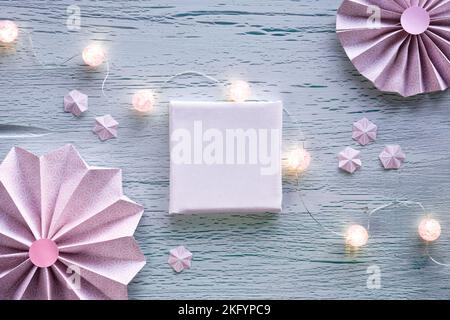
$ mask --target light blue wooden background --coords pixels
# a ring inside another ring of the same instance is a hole
[[[281,215],[168,217],[168,99],[223,100],[223,90],[199,77],[182,77],[160,89],[169,76],[188,70],[204,72],[223,81],[236,78],[248,80],[252,85],[255,99],[282,99],[287,109],[300,119],[313,159],[312,166],[301,181],[302,193],[308,205],[322,223],[339,232],[351,223],[366,223],[365,207],[372,208],[396,198],[420,201],[441,220],[443,231],[441,239],[430,248],[435,259],[450,262],[450,92],[415,97],[407,99],[379,92],[354,69],[338,43],[335,33],[335,15],[340,1],[320,0],[279,1],[269,0],[159,1],[0,1],[0,17],[17,20],[22,30],[16,48],[2,48],[0,56],[0,158],[4,157],[12,146],[18,145],[41,154],[68,143],[74,143],[91,165],[121,167],[124,174],[124,187],[127,195],[145,206],[145,213],[135,236],[147,258],[147,265],[129,286],[130,298],[345,298],[395,298],[406,299],[429,298],[450,299],[450,269],[435,265],[426,257],[424,245],[417,239],[416,224],[422,213],[418,209],[395,208],[386,210],[374,217],[369,245],[357,253],[347,253],[341,239],[325,232],[307,216],[296,192],[294,180],[287,174],[284,180],[284,211]],[[378,142],[362,149],[363,169],[352,176],[337,171],[336,154],[346,146],[358,147],[351,139],[351,123],[365,115],[380,127]],[[101,85],[106,70],[88,71],[79,56],[61,67],[53,66],[80,52],[92,40],[102,40],[108,49],[111,71],[106,87],[106,98],[101,95]],[[384,172],[376,158],[385,143],[399,143],[407,154],[407,163],[399,172]],[[157,108],[151,116],[141,118],[129,109],[132,94],[138,89],[149,87],[158,91]],[[91,132],[94,116],[111,113],[120,123],[119,138],[102,144]],[[79,120],[63,112],[62,101],[64,95],[74,87],[89,94],[90,110]],[[193,269],[179,274],[172,272],[166,262],[169,249],[182,243],[194,253]],[[80,5],[82,14],[80,31],[69,31],[66,27],[66,7],[72,4]],[[374,264],[381,268],[382,289],[368,290],[366,268]],[[301,138],[289,119],[285,119],[285,149]],[[6,123],[50,130],[52,134],[42,137],[29,137],[38,130],[4,127]],[[27,33],[32,35],[36,58],[32,55]]]

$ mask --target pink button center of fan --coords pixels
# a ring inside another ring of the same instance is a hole
[[[29,256],[31,261],[35,266],[43,268],[49,267],[57,261],[59,253],[59,250],[55,242],[49,239],[41,239],[33,242],[29,250]]]
[[[410,34],[417,35],[421,34],[427,30],[430,24],[430,16],[428,12],[423,8],[416,6],[412,6],[404,11],[401,17],[401,24],[404,30]]]

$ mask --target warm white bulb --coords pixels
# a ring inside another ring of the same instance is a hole
[[[441,228],[440,224],[437,220],[430,218],[425,218],[421,220],[421,221],[418,228],[419,236],[424,240],[430,242],[437,240],[440,236],[441,232]]]
[[[237,80],[232,82],[229,88],[229,99],[235,102],[243,102],[249,99],[251,95],[251,89],[249,84],[245,81],[241,80]]]
[[[84,48],[84,49],[82,53],[82,57],[85,63],[90,66],[92,67],[96,67],[100,65],[104,62],[106,58],[106,54],[104,49],[103,48],[103,47],[98,44],[91,44]]]
[[[0,42],[5,43],[10,43],[16,40],[18,36],[18,28],[15,22],[8,20],[0,20]]]
[[[309,166],[311,162],[311,156],[309,152],[302,148],[299,148],[290,152],[288,159],[288,164],[289,168],[293,170],[302,171],[306,170]]]
[[[366,245],[368,241],[368,234],[367,229],[360,225],[351,225],[347,230],[345,236],[345,238],[346,244],[352,247],[357,248]]]
[[[134,109],[140,112],[145,113],[149,112],[153,109],[154,103],[154,96],[153,91],[149,90],[140,90],[134,94],[132,100],[132,104]]]

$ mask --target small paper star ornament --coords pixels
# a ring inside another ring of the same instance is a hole
[[[71,90],[64,98],[64,110],[65,112],[69,112],[78,117],[84,112],[88,110],[88,96],[85,94],[77,90]]]
[[[364,146],[376,140],[377,134],[377,126],[365,117],[356,122],[354,124],[353,122],[353,127],[352,138],[358,142],[359,144]]]
[[[347,55],[358,71],[372,82],[378,89],[388,92],[396,92],[403,96],[412,96],[418,94],[446,90],[450,85],[450,55],[448,37],[448,31],[450,27],[450,6],[448,0],[344,0],[337,12],[336,27],[338,37]]]
[[[169,251],[171,252],[170,253],[168,261],[169,265],[178,273],[184,270],[184,269],[188,269],[191,267],[192,253],[183,246],[179,246]]]
[[[340,169],[345,171],[349,173],[353,173],[357,170],[362,167],[362,162],[360,158],[360,151],[354,149],[350,147],[346,147],[345,149],[338,154],[339,166]]]
[[[117,137],[117,131],[118,125],[119,123],[110,115],[104,115],[106,116],[96,117],[95,119],[96,123],[93,129],[93,132],[98,135],[99,139],[103,141]]]
[[[379,158],[382,164],[385,169],[399,169],[403,163],[406,158],[406,157],[401,148],[399,145],[387,145],[380,154]]]

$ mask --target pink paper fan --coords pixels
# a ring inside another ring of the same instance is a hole
[[[117,169],[90,167],[83,160],[72,145],[67,146],[40,157],[19,148],[13,148],[6,157],[0,166],[0,299],[127,299],[127,285],[145,264],[145,258],[132,237],[143,212],[143,208],[123,195],[121,171]]]
[[[191,266],[192,257],[192,253],[183,246],[179,246],[175,248],[170,250],[170,252],[168,262],[171,267],[178,273],[184,270],[185,269],[189,269]]]
[[[450,85],[450,0],[345,0],[338,10],[336,28],[338,36],[346,53],[359,72],[375,84],[378,89],[389,92],[396,92],[404,96],[410,96],[422,93],[444,90]]]
[[[360,155],[361,152],[350,147],[346,147],[345,149],[338,154],[338,159],[339,163],[338,165],[340,169],[345,171],[349,173],[353,173],[357,170],[361,168],[362,164],[361,158]]]
[[[402,165],[406,158],[405,154],[404,153],[399,145],[387,145],[380,154],[379,158],[382,164],[385,169],[399,169]]]

